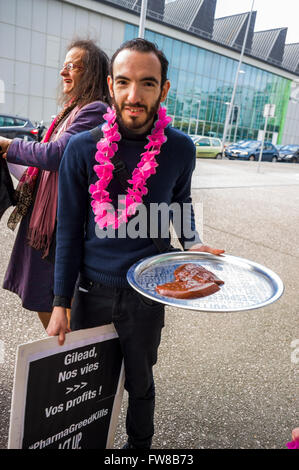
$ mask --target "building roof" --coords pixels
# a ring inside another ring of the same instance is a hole
[[[277,65],[281,65],[284,53],[286,35],[287,33],[287,28],[278,28],[270,30],[255,32],[253,38],[252,48],[251,52],[253,56],[259,57],[265,60]]]
[[[179,24],[189,30],[190,26],[192,26],[194,19],[198,13],[202,5],[204,0],[176,0],[172,2],[165,5],[164,16],[164,21],[170,24],[179,25]]]
[[[214,19],[217,0],[148,0],[147,17],[152,20],[167,24],[173,27],[222,45],[240,51],[243,44],[248,20],[250,12]],[[254,28],[257,12],[253,11],[251,17],[245,49],[246,54],[275,66],[280,67],[299,76],[299,43],[293,44],[285,44],[287,29],[283,27],[264,31],[254,32]],[[142,0],[94,0],[99,2],[112,4],[117,8],[129,10],[139,16],[140,14]]]
[[[294,72],[295,73],[299,74],[299,43],[294,43],[290,44],[286,44],[285,46],[283,59],[282,64],[285,68]]]
[[[165,0],[148,0],[147,5],[147,16],[153,19],[157,19],[161,21],[163,20],[164,10],[165,4]],[[125,9],[133,11],[138,14],[140,14],[142,2],[142,0],[103,0],[104,2],[113,4],[117,7],[121,7]],[[98,1],[103,1],[101,0],[95,0]]]
[[[149,17],[158,19],[162,21],[163,19],[164,12],[165,6],[165,0],[148,0],[147,3],[147,14]],[[143,0],[133,0],[133,8],[135,5],[135,7],[139,6],[141,11],[142,1]]]
[[[163,22],[176,26],[204,37],[212,38],[214,17],[216,6],[216,0],[174,0],[165,4],[164,17]]]
[[[248,20],[249,20],[250,12],[245,12],[245,13],[233,15],[225,17],[215,19],[214,22],[213,39],[216,41],[229,46],[237,49],[241,49],[245,36]],[[245,49],[248,53],[251,50],[254,26],[256,18],[256,11],[253,11],[251,17],[251,21],[248,33]]]

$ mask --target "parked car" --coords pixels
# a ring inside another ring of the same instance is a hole
[[[231,159],[258,161],[262,143],[259,141],[247,141],[237,146],[239,147],[234,147],[230,149],[225,149],[225,156]],[[270,161],[274,162],[278,161],[279,152],[275,146],[270,142],[264,142],[264,145],[262,157],[262,161]]]
[[[246,142],[251,142],[248,140],[240,140],[236,142],[231,142],[228,146],[226,143],[225,147],[229,148],[227,149],[232,149],[233,147],[237,147],[241,144],[242,144]]]
[[[12,139],[16,137],[22,138],[26,140],[37,140],[38,130],[32,123],[28,118],[21,117],[12,115],[0,114],[0,135],[4,137]]]
[[[198,157],[211,158],[215,158],[219,159],[222,158],[222,143],[220,139],[219,138],[204,136],[193,136],[195,137],[193,141],[196,147],[196,156]]]
[[[278,160],[284,162],[298,163],[299,161],[299,145],[285,145],[280,148]]]

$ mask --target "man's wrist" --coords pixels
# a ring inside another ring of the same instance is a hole
[[[54,307],[58,306],[66,308],[71,308],[71,298],[57,295],[55,295],[54,298],[52,306]]]

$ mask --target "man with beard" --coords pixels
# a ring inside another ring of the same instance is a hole
[[[140,204],[149,210],[150,204],[173,203],[191,205],[191,178],[195,165],[195,148],[191,139],[181,132],[168,126],[170,120],[160,105],[166,99],[170,84],[167,78],[168,61],[155,45],[139,38],[125,43],[116,51],[111,60],[108,82],[113,107],[104,117],[107,121],[102,127],[102,139],[97,145],[93,135],[87,131],[71,138],[60,167],[58,222],[55,275],[54,307],[47,333],[51,336],[58,335],[59,344],[63,344],[68,331],[66,313],[74,293],[71,316],[71,330],[94,327],[113,322],[119,337],[125,365],[125,386],[129,396],[126,424],[128,440],[124,448],[150,448],[154,431],[154,407],[155,393],[152,367],[156,363],[162,328],[164,324],[164,306],[144,297],[132,289],[127,282],[126,275],[128,268],[140,259],[157,254],[158,250],[150,236],[130,237],[129,232],[124,237],[122,228],[128,226]],[[203,245],[195,231],[189,240],[181,233],[179,237],[184,249],[196,249],[220,254],[224,250],[215,250]],[[118,165],[114,160],[117,155],[129,174],[123,190],[123,181],[117,176]],[[168,235],[164,241],[169,249],[170,240]],[[194,230],[194,218],[191,210],[191,226]],[[121,194],[121,205],[117,202]],[[111,237],[111,227],[114,231]]]

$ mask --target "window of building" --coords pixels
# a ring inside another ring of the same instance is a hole
[[[205,50],[203,49],[199,49],[198,52],[198,56],[196,73],[199,75],[203,75],[204,74],[206,70],[205,69]]]
[[[173,50],[171,62],[171,66],[174,67],[180,68],[181,52],[182,43],[176,40],[174,40],[173,45]]]
[[[184,93],[185,89],[185,86],[187,78],[187,72],[184,70],[180,70],[179,74],[178,85],[178,92],[180,93]]]
[[[190,68],[189,60],[190,48],[189,44],[185,43],[182,44],[181,55],[180,68],[188,71]]]
[[[163,50],[165,55],[169,62],[171,60],[172,54],[172,44],[173,42],[171,38],[165,37],[164,40]]]
[[[199,49],[194,46],[190,46],[190,51],[189,68],[190,70],[195,71],[197,66],[197,62],[198,50]]]

